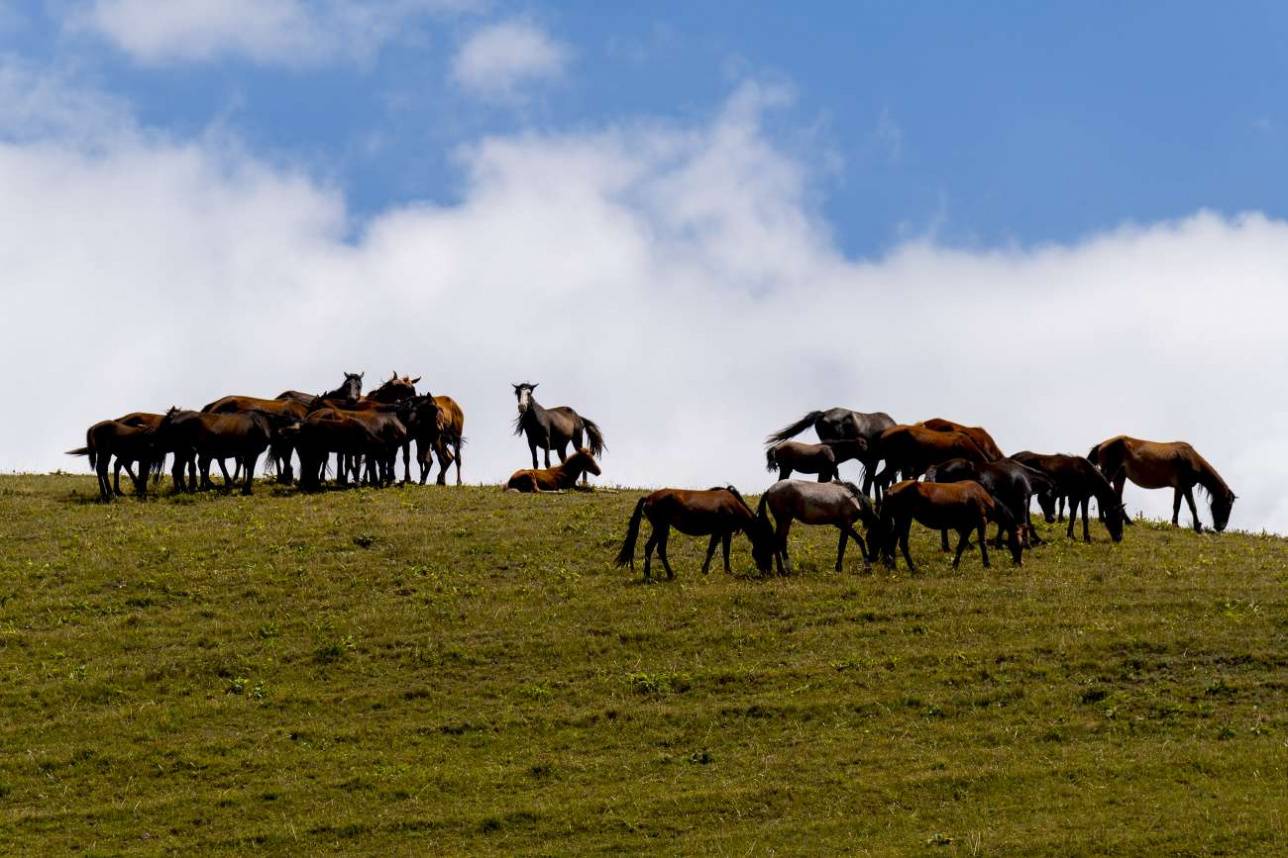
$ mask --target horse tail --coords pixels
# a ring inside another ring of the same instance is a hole
[[[772,472],[778,470],[778,465],[776,457],[776,446],[771,446],[766,448],[766,470]]]
[[[96,469],[96,453],[92,446],[84,447],[66,451],[66,455],[81,456],[88,456],[91,469]]]
[[[601,431],[595,422],[587,418],[582,419],[590,444],[591,453],[598,458],[602,455],[606,447]]]
[[[756,519],[760,526],[767,532],[770,528],[770,523],[767,509],[768,507],[768,491],[762,494],[756,510]]]
[[[824,412],[815,410],[810,412],[794,423],[768,436],[767,443],[784,441],[798,434],[816,422],[822,416]]]
[[[633,559],[637,542],[641,519],[643,514],[643,509],[647,500],[647,496],[639,498],[629,522],[626,535],[615,561],[617,568],[629,565],[633,568]]]

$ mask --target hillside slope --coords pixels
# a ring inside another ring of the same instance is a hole
[[[512,496],[494,489],[421,487],[302,496],[261,487],[254,497],[209,496],[97,505],[92,477],[0,477],[0,843],[5,853],[206,851],[317,854],[708,852],[979,855],[1288,853],[1288,540],[1239,534],[1207,535],[1140,523],[1116,546],[1095,526],[1092,546],[1056,537],[1016,570],[1000,552],[987,572],[971,554],[954,574],[930,533],[914,531],[919,573],[862,572],[856,553],[833,574],[834,531],[795,528],[796,577],[752,578],[745,540],[735,548],[735,576],[697,574],[704,542],[678,536],[671,541],[677,581],[648,587],[611,563],[637,492]]]

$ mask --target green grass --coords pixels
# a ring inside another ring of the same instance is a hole
[[[954,573],[929,532],[914,532],[919,573],[862,572],[857,556],[833,574],[834,531],[797,527],[793,536],[796,577],[752,578],[745,540],[735,548],[735,576],[698,574],[704,540],[672,539],[677,581],[648,586],[610,565],[637,492],[519,496],[478,488],[412,488],[302,495],[260,487],[253,498],[215,495],[97,505],[92,477],[0,477],[0,494],[0,853],[11,854],[215,852],[229,854],[657,854],[1202,855],[1288,854],[1288,540],[1243,534],[1209,535],[1140,523],[1115,547],[1097,525],[1092,546],[1056,538],[1015,570],[1000,551],[988,572],[969,554]]]

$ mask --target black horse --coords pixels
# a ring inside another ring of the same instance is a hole
[[[1054,500],[1055,482],[1041,472],[1008,457],[989,463],[973,463],[965,459],[953,459],[931,467],[926,474],[926,481],[948,483],[970,480],[977,482],[1009,513],[1023,546],[1027,547],[1043,542],[1032,525],[1030,510],[1032,498],[1037,494],[1044,509]],[[947,530],[941,530],[941,546],[944,551],[949,551]],[[994,545],[1003,544],[1003,527],[1000,523]]]
[[[878,442],[882,433],[897,423],[885,412],[864,413],[837,407],[822,411],[811,411],[799,420],[768,437],[765,443],[772,444],[786,440],[813,426],[820,441],[824,443],[860,439],[867,441],[867,450],[857,457],[863,467],[862,490],[865,495],[872,493],[878,463],[881,459]]]
[[[1090,497],[1094,497],[1105,516],[1104,524],[1114,542],[1121,541],[1125,517],[1123,505],[1107,480],[1091,461],[1083,457],[1057,454],[1050,455],[1021,451],[1012,455],[1013,459],[1043,473],[1054,482],[1055,487],[1049,503],[1040,496],[1046,519],[1049,523],[1055,519],[1055,497],[1067,496],[1069,504],[1068,537],[1073,538],[1079,506],[1083,514],[1083,541],[1091,542],[1087,515]]]
[[[570,443],[574,451],[586,446],[597,459],[606,448],[601,431],[593,421],[580,415],[573,408],[565,406],[546,408],[540,405],[532,395],[538,384],[526,383],[512,385],[517,399],[518,415],[515,422],[515,435],[526,434],[532,457],[533,469],[539,468],[537,451],[544,448],[544,467],[551,467],[550,450],[555,450],[561,463],[567,459],[567,450]],[[583,434],[589,441],[589,445],[583,444]]]
[[[345,371],[343,383],[336,388],[321,394],[321,399],[336,400],[357,400],[361,397],[363,378],[366,372],[352,373]],[[287,390],[275,397],[279,400],[292,400],[307,406],[319,397],[315,394],[310,394],[295,390]]]

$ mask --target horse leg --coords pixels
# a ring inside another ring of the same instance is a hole
[[[1174,492],[1173,513],[1171,522],[1174,527],[1179,526],[1178,517],[1184,493],[1180,487],[1175,487]]]
[[[1193,519],[1193,527],[1196,532],[1202,532],[1202,526],[1200,522],[1192,489],[1192,487],[1186,487],[1184,494]]]
[[[110,454],[100,452],[96,466],[96,473],[98,481],[101,501],[106,502],[112,500],[113,496],[112,484],[109,477],[109,464]]]
[[[723,534],[722,539],[723,566],[726,574],[731,574],[730,559],[730,553],[732,537],[732,531],[728,531]]]
[[[987,518],[981,514],[978,526],[978,532],[983,568],[990,568],[990,563],[987,550],[986,532],[987,524]]]
[[[226,459],[221,457],[217,461],[224,480],[223,487],[226,491],[230,489],[233,481],[230,477],[226,467]]]
[[[117,455],[113,465],[113,494],[116,496],[123,496],[119,484],[119,477],[123,464],[123,460]]]
[[[902,522],[899,527],[898,538],[899,546],[907,564],[910,573],[915,571],[915,566],[910,555],[909,546],[910,531],[912,520],[910,516],[906,521]]]
[[[843,559],[848,537],[847,531],[842,527],[838,527],[839,535],[837,559],[835,566],[835,571],[839,573],[842,569],[843,565]]]
[[[790,557],[788,547],[788,537],[792,521],[791,517],[787,517],[778,521],[778,525],[776,531],[776,537],[778,541],[782,560],[780,568],[780,574],[785,575],[789,575],[793,574],[791,566]]]
[[[959,535],[958,543],[952,566],[953,569],[958,569],[960,560],[969,541],[970,529],[966,528],[958,531]],[[986,550],[982,541],[981,542],[981,549]]]
[[[461,470],[461,444],[459,441],[453,445],[455,456],[456,481],[456,485],[462,485]]]
[[[245,458],[245,478],[241,494],[248,495],[252,494],[252,486],[256,462],[259,454],[255,453],[250,453]]]
[[[645,582],[651,580],[651,559],[657,544],[658,532],[657,527],[650,522],[651,532],[645,546],[643,573]]]
[[[529,444],[532,461],[532,466],[534,470],[540,467],[537,453],[538,445],[536,439],[529,435]]]
[[[941,529],[941,552],[947,553],[950,549],[947,534],[947,529]]]
[[[1089,531],[1089,526],[1088,515],[1090,496],[1082,498],[1081,505],[1081,510],[1084,542],[1090,543],[1091,539]]]
[[[1064,523],[1065,513],[1066,498],[1063,494],[1057,497],[1057,501],[1058,507],[1057,522]]]
[[[439,472],[436,481],[437,485],[446,485],[446,477],[447,471],[451,464],[450,452],[447,448],[446,443],[441,441],[436,450],[439,464]]]
[[[675,576],[669,562],[667,552],[667,548],[670,528],[669,524],[663,524],[660,530],[660,535],[658,539],[658,554],[667,575],[667,580],[673,580]]]
[[[1068,538],[1074,538],[1074,529],[1077,516],[1079,501],[1077,497],[1070,495],[1069,498],[1068,513],[1069,513],[1066,533]]]
[[[1128,515],[1123,504],[1123,492],[1126,480],[1125,471],[1114,479],[1112,485],[1119,505],[1122,509],[1121,511],[1123,523],[1127,525],[1134,524]]]
[[[869,546],[854,528],[852,524],[846,526],[846,531],[849,537],[855,541],[862,553],[864,570],[868,572],[871,568],[871,558],[869,554]]]
[[[704,576],[708,574],[709,566],[720,538],[719,533],[713,533],[711,536],[704,561],[702,566],[701,571]]]

